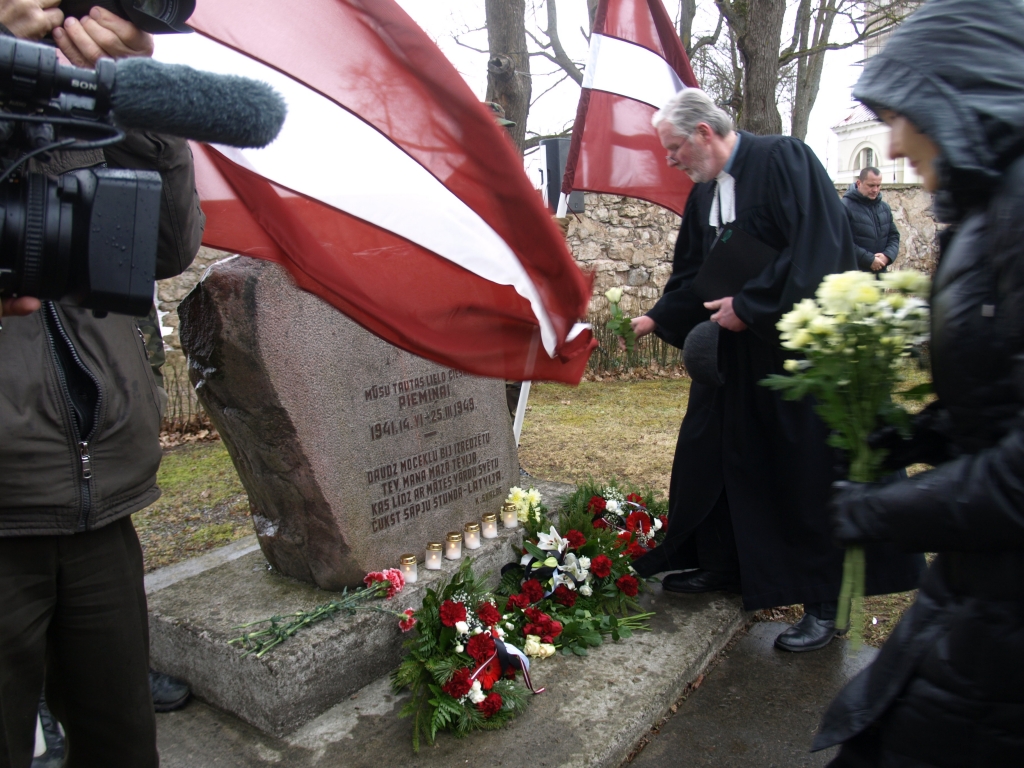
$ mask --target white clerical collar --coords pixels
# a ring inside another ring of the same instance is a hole
[[[736,139],[729,158],[722,170],[715,179],[716,185],[709,221],[710,226],[715,227],[716,231],[722,226],[735,221],[736,216],[735,207],[735,179],[729,172],[732,168],[742,136],[736,132]]]

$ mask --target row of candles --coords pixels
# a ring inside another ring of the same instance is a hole
[[[427,570],[441,570],[443,552],[444,559],[455,560],[461,559],[463,546],[468,549],[478,549],[481,545],[481,539],[492,539],[498,537],[497,512],[483,513],[481,522],[467,522],[464,526],[463,532],[448,532],[445,542],[431,542],[426,545],[424,565]],[[413,554],[403,554],[400,559],[400,570],[407,583],[415,583],[418,579],[417,555]],[[502,507],[501,519],[504,528],[518,528],[518,512],[515,504],[507,503]]]

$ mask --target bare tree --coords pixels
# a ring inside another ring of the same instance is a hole
[[[485,9],[488,40],[487,85],[486,100],[496,102],[502,106],[508,119],[517,123],[509,132],[521,153],[524,148],[526,125],[531,102],[532,84],[530,69],[530,58],[527,48],[525,16],[525,0],[485,0]]]

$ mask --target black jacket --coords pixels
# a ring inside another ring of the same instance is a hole
[[[900,235],[894,221],[890,206],[879,196],[873,200],[858,191],[855,184],[851,183],[842,200],[850,222],[855,247],[854,251],[858,266],[862,271],[870,271],[876,253],[882,253],[888,257],[890,266],[895,260],[899,249]]]
[[[946,441],[931,437],[934,469],[888,487],[854,491],[839,498],[837,516],[844,530],[856,529],[864,540],[890,540],[909,550],[938,552],[916,600],[872,664],[841,692],[826,714],[814,748],[846,742],[835,765],[924,766],[1024,766],[1024,66],[1024,6],[1014,0],[933,0],[911,17],[865,70],[853,94],[872,108],[897,110],[939,145],[941,151],[939,213],[951,226],[944,235],[932,295],[932,369]]]

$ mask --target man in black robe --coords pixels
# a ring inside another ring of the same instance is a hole
[[[826,444],[827,429],[807,399],[791,403],[758,383],[770,374],[781,374],[787,354],[780,346],[775,323],[799,301],[813,296],[824,275],[857,269],[848,219],[832,182],[812,151],[802,142],[785,136],[759,136],[733,131],[731,119],[701,91],[687,88],[672,98],[653,120],[670,162],[696,182],[687,203],[675,249],[673,270],[661,299],[646,315],[632,320],[637,337],[652,332],[679,347],[696,326],[710,320],[717,339],[717,373],[704,383],[694,379],[676,450],[671,480],[669,529],[665,543],[633,563],[642,576],[685,568],[664,578],[663,587],[671,592],[742,591],[745,610],[804,603],[805,617],[778,637],[775,646],[794,652],[825,647],[835,635],[835,609],[841,581],[843,552],[833,544],[826,509],[838,457]],[[779,253],[771,263],[733,295],[704,302],[690,288],[722,225],[730,224]],[[867,581],[868,595],[914,588],[923,560],[888,549],[868,552]]]

